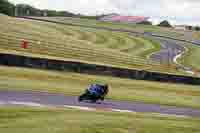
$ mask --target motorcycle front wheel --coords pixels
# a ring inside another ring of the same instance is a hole
[[[80,102],[84,100],[88,100],[88,94],[84,93],[86,94],[82,94],[82,95],[78,97],[78,101]]]

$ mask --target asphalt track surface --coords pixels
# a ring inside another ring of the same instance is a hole
[[[156,61],[161,63],[159,64],[175,64],[178,70],[181,71],[186,72],[184,73],[194,74],[193,70],[190,68],[178,63],[177,61],[177,57],[181,57],[182,55],[186,50],[185,46],[184,48],[184,43],[186,42],[183,42],[176,40],[166,38],[151,36],[149,36],[150,38],[159,42],[160,46],[160,50],[154,53],[149,56],[150,59]]]
[[[154,40],[158,41],[160,44],[160,51],[154,52],[156,53],[151,54],[150,58],[153,60],[158,61],[161,63],[174,63],[173,61],[175,57],[179,54],[183,53],[185,50],[186,49],[182,46],[181,42],[174,40],[169,39],[165,39],[158,37],[150,37]]]
[[[185,116],[200,117],[200,110],[196,109],[185,108],[181,108],[172,106],[166,106],[160,105],[148,104],[133,102],[118,101],[106,100],[100,103],[78,102],[76,97],[69,96],[65,96],[61,94],[52,94],[41,92],[34,92],[22,91],[24,92],[18,91],[0,91],[0,103],[19,102],[23,102],[34,103],[38,104],[58,107],[67,105],[70,106],[88,107],[93,108],[109,110],[110,109],[127,110],[135,112],[145,112],[156,113],[174,115],[181,116]]]

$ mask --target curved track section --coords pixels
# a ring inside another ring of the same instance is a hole
[[[83,102],[79,103],[77,100],[77,97],[70,97],[58,94],[52,94],[37,92],[27,92],[7,91],[0,91],[0,103],[3,104],[20,104],[25,103],[29,104],[33,106],[37,106],[44,105],[52,106],[73,107],[81,107],[86,109],[87,108],[93,108],[105,110],[116,110],[114,111],[120,110],[126,112],[146,112],[157,113],[174,115],[189,116],[200,116],[200,110],[187,108],[181,108],[170,106],[165,106],[150,104],[139,103],[133,102],[127,102],[115,101],[107,100],[101,103],[95,103],[97,104],[91,103],[87,103]]]
[[[193,74],[195,74],[194,73],[191,68],[186,67],[183,65],[178,63],[177,60],[179,58],[186,52],[187,52],[187,47],[186,49],[183,45],[184,42],[182,42],[175,40],[164,38],[166,39],[159,37],[155,37],[151,36],[150,38],[151,38],[160,42],[160,51],[154,53],[149,56],[149,58],[153,60],[161,63],[162,64],[176,64],[177,69],[186,73]]]
[[[152,60],[160,61],[161,63],[165,62],[163,63],[172,63],[175,57],[186,50],[185,49],[183,46],[181,46],[180,42],[173,40],[169,39],[165,39],[157,37],[151,37],[151,38],[160,42],[160,48],[161,50],[157,52],[152,54],[150,57]]]

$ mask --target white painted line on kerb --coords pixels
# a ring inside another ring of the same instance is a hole
[[[64,107],[74,109],[84,110],[91,111],[95,111],[96,109],[95,108],[91,108],[82,106],[76,106],[64,105]]]
[[[187,53],[189,51],[187,47],[183,46],[185,50],[179,54],[174,57],[173,62],[179,65],[180,65],[184,66],[182,64],[178,63],[177,59],[182,57],[184,53]],[[193,75],[194,74],[195,74],[193,71],[185,70],[185,72]]]
[[[18,105],[23,105],[32,106],[35,107],[33,106],[37,107],[41,107],[45,106],[38,103],[30,102],[21,102],[15,101],[11,101],[7,103],[9,104]]]
[[[181,52],[181,53],[175,56],[173,60],[173,62],[176,62],[174,63],[179,64],[177,61],[178,58],[182,58],[181,57],[184,53],[185,52]]]
[[[177,59],[182,57],[183,54],[188,52],[188,48],[184,46],[183,46],[185,50],[183,51],[179,54],[174,57],[173,62],[179,65],[183,65],[179,63],[178,63]]]

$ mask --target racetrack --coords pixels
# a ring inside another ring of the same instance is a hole
[[[152,36],[147,36],[159,42],[160,46],[160,50],[151,54],[151,55],[148,57],[154,61],[160,62],[160,64],[166,64],[170,65],[171,64],[175,64],[178,70],[183,72],[188,73],[193,75],[194,73],[191,68],[187,67],[182,64],[179,64],[177,61],[177,59],[181,57],[186,51],[187,53],[187,49],[188,48],[184,47],[184,42],[181,42],[177,40],[169,39],[160,37]]]
[[[182,46],[181,46],[180,42],[176,41],[177,40],[165,39],[157,37],[151,37],[151,38],[156,40],[160,42],[160,51],[156,52],[152,54],[151,54],[150,58],[153,60],[158,61],[160,61],[160,63],[174,63],[173,60],[177,55],[183,52],[184,52],[185,48]]]
[[[0,104],[5,104],[20,103],[35,103],[35,105],[40,105],[63,106],[67,105],[68,106],[77,106],[88,107],[104,109],[110,109],[123,110],[139,112],[149,112],[165,114],[179,115],[194,116],[200,116],[200,110],[191,109],[187,108],[181,108],[169,106],[163,106],[152,104],[146,104],[133,102],[129,102],[113,101],[107,100],[101,104],[82,103],[78,103],[77,101],[77,97],[67,97],[63,95],[34,92],[28,92],[0,91]],[[151,59],[168,63],[169,62],[173,62],[173,60],[176,56],[184,51],[184,47],[183,47],[176,41],[168,39],[163,39],[156,37],[153,39],[160,41],[161,45],[161,50],[152,54],[150,57]]]
[[[200,110],[187,108],[180,108],[172,106],[164,106],[152,104],[146,104],[134,102],[129,102],[115,101],[107,100],[101,103],[95,103],[97,104],[91,103],[86,102],[88,103],[83,102],[79,103],[77,100],[77,97],[72,97],[66,96],[59,94],[51,94],[39,92],[29,92],[23,91],[25,92],[11,91],[0,91],[0,105],[3,104],[11,104],[9,105],[16,104],[14,105],[25,103],[32,103],[33,106],[47,105],[48,106],[63,107],[70,106],[85,107],[101,109],[106,110],[110,110],[114,109],[115,110],[119,110],[129,112],[144,112],[157,113],[175,115],[180,116],[178,115],[185,116],[194,116],[192,117],[200,116]]]

